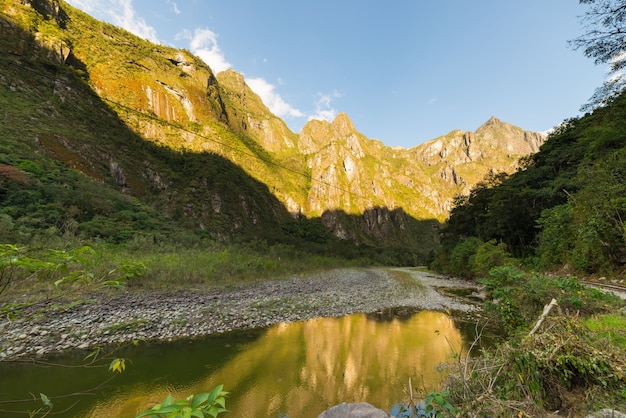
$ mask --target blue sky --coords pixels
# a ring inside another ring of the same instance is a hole
[[[473,131],[492,116],[531,131],[546,131],[566,119],[580,115],[579,111],[605,79],[607,69],[567,47],[567,41],[582,34],[580,19],[586,9],[575,0],[395,0],[291,0],[68,0],[70,4],[100,19],[114,24],[152,41],[190,50],[207,62],[215,73],[229,68],[244,74],[247,83],[263,98],[265,103],[297,133],[310,118],[331,120],[340,112],[346,112],[359,132],[392,146],[411,147],[457,129]]]

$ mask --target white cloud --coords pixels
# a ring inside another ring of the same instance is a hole
[[[217,34],[208,29],[196,28],[193,34],[187,30],[185,30],[176,35],[176,39],[186,39],[190,40],[190,51],[199,57],[216,73],[226,70],[232,67],[232,66],[225,58],[217,42]]]
[[[160,43],[155,29],[151,26],[142,18],[136,15],[132,2],[132,0],[67,0],[71,5],[80,9],[90,14],[99,19],[101,19],[123,28],[140,37],[156,43]]]
[[[179,15],[182,13],[178,7],[176,2],[170,0],[166,0],[166,3],[171,6],[172,11],[177,15]]]
[[[293,107],[284,100],[275,90],[275,86],[269,83],[264,78],[251,78],[246,80],[247,85],[256,93],[260,96],[265,105],[270,109],[272,113],[279,117],[301,117],[305,115],[299,110]]]
[[[342,97],[340,93],[336,91],[329,94],[318,93],[316,94],[315,107],[316,109],[315,114],[310,116],[308,120],[316,119],[321,120],[325,120],[331,122],[334,120],[338,112],[338,111],[331,106],[332,100]]]

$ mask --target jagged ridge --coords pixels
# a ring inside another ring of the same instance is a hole
[[[492,118],[473,133],[457,131],[410,149],[390,148],[359,133],[346,114],[339,114],[333,122],[309,121],[299,135],[292,132],[281,119],[272,114],[239,74],[231,70],[215,75],[207,65],[188,52],[150,43],[113,26],[98,21],[58,0],[34,0],[16,5],[5,0],[1,3],[3,13],[0,46],[11,58],[22,65],[50,62],[69,69],[98,95],[84,96],[72,77],[56,75],[55,95],[61,102],[70,103],[81,100],[80,107],[101,122],[107,106],[116,113],[107,115],[110,124],[116,116],[138,136],[132,141],[144,141],[189,157],[195,165],[214,164],[200,155],[208,152],[223,156],[268,189],[277,201],[269,204],[251,191],[247,180],[240,176],[237,184],[210,186],[224,182],[220,172],[188,171],[182,176],[179,169],[151,156],[134,142],[119,143],[102,131],[90,139],[87,134],[79,135],[34,133],[25,137],[36,140],[39,148],[97,180],[151,203],[168,216],[178,213],[199,227],[211,229],[220,224],[220,235],[263,222],[275,225],[283,223],[287,212],[296,217],[319,217],[337,236],[347,239],[381,242],[394,236],[407,240],[407,224],[412,219],[444,219],[454,196],[467,190],[487,173],[514,170],[518,157],[536,151],[545,138]],[[13,78],[19,71],[3,78],[3,88],[15,89]],[[35,117],[32,125],[41,124],[41,131],[51,120]],[[342,214],[361,216],[362,222],[347,221]],[[33,87],[17,91],[32,96]]]

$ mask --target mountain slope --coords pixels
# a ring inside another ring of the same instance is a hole
[[[624,277],[626,270],[626,119],[626,94],[622,93],[605,106],[579,118],[568,120],[552,133],[539,151],[527,160],[524,168],[509,176],[492,177],[491,181],[480,184],[465,198],[459,199],[442,233],[444,248],[438,261],[443,268],[457,268],[451,260],[456,251],[456,260],[471,256],[482,240],[488,246],[495,242],[502,243],[504,248],[516,257],[528,259],[535,268],[554,269],[566,268],[570,272]],[[459,263],[458,267],[468,273],[467,263]],[[450,270],[451,275],[459,271]]]
[[[445,219],[452,197],[464,191],[489,172],[512,171],[519,156],[535,151],[544,138],[493,119],[471,134],[457,131],[411,149],[390,148],[359,133],[344,113],[331,122],[310,120],[298,135],[292,132],[281,119],[272,114],[236,71],[226,71],[216,75],[202,61],[188,52],[147,42],[113,26],[98,21],[59,0],[1,1],[0,6],[1,90],[6,123],[0,133],[25,150],[18,163],[9,151],[2,162],[10,169],[27,172],[21,164],[42,155],[65,164],[125,198],[154,209],[166,221],[179,221],[217,238],[238,234],[264,237],[303,234],[303,226],[293,227],[307,219],[317,219],[337,237],[369,245],[433,245],[437,237],[431,220],[422,224],[419,220]]]

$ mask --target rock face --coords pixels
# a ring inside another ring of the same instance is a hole
[[[35,138],[43,153],[49,154],[102,183],[157,206],[169,217],[182,216],[209,231],[218,222],[223,234],[267,223],[278,226],[287,217],[320,217],[338,238],[356,239],[365,235],[375,241],[390,241],[399,234],[411,235],[406,220],[444,220],[455,196],[467,191],[489,173],[515,171],[519,157],[535,152],[545,139],[541,134],[528,132],[492,117],[474,132],[455,131],[410,149],[392,148],[361,135],[345,113],[340,113],[333,122],[310,120],[297,135],[272,113],[246,83],[243,76],[229,69],[216,75],[204,62],[187,51],[150,43],[120,29],[98,21],[59,0],[3,2],[0,23],[0,46],[23,65],[52,62],[76,74],[54,81],[54,93],[63,104],[79,103],[86,120],[96,121],[99,129],[90,136],[59,134],[46,141]],[[23,91],[25,96],[39,94],[32,75],[22,81],[13,74],[0,74],[0,79],[11,91]],[[138,145],[118,144],[107,133],[114,126],[125,125],[146,146],[139,152]],[[236,182],[214,168],[216,155],[242,170],[251,180],[239,176]],[[155,157],[154,146],[194,158]],[[49,126],[53,119],[33,117],[32,128]],[[266,192],[276,199],[276,203],[267,204]],[[180,176],[183,171],[194,179]]]
[[[332,123],[321,121],[310,121],[303,129],[299,139],[299,150],[305,155],[312,178],[320,180],[313,183],[307,197],[309,212],[316,214],[326,209],[347,208],[362,213],[369,207],[380,205],[392,209],[400,207],[414,217],[443,219],[449,211],[454,196],[468,192],[471,187],[490,173],[511,172],[518,168],[518,158],[536,152],[546,139],[542,134],[525,131],[493,117],[474,132],[453,131],[446,135],[410,149],[394,148],[387,147],[378,141],[369,139],[358,132],[345,114],[339,114]]]
[[[368,403],[364,402],[363,403],[353,404],[342,403],[327,410],[318,416],[318,418],[389,418],[388,414],[381,410],[376,408]]]

